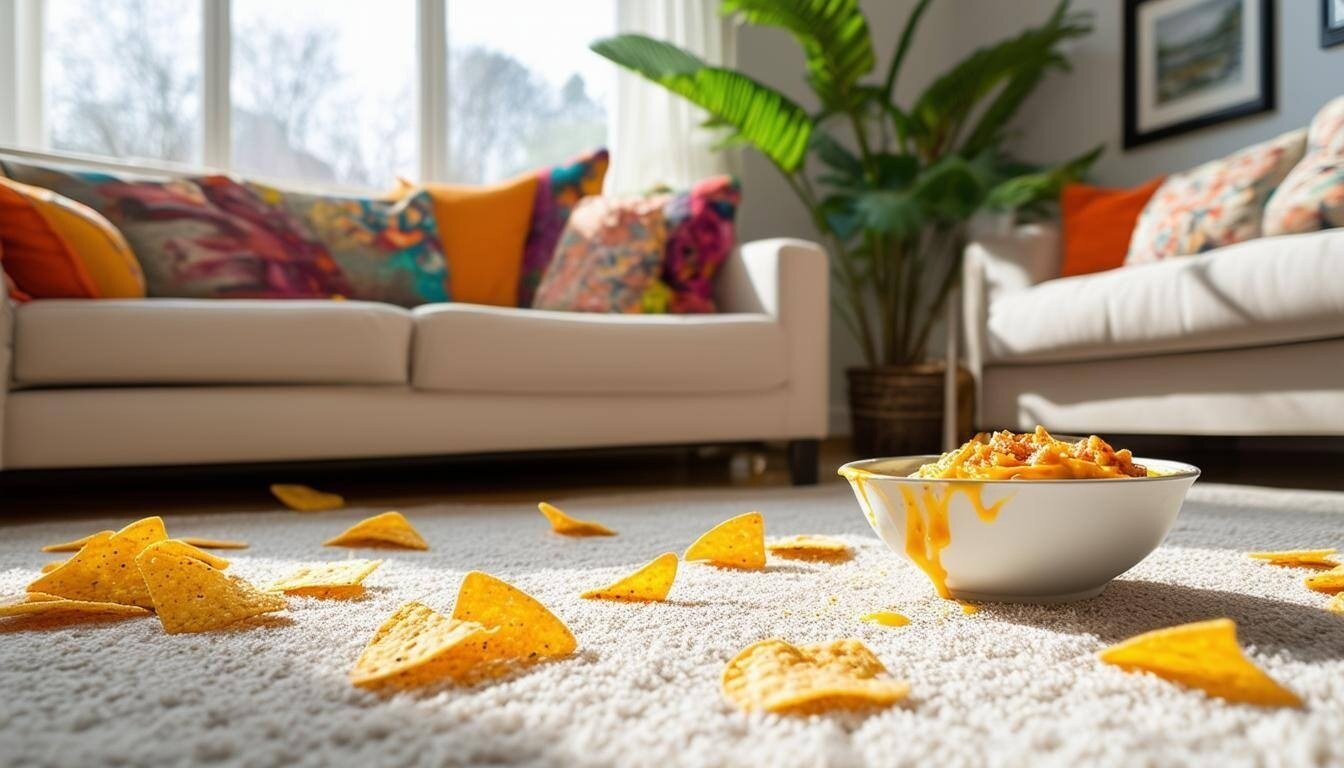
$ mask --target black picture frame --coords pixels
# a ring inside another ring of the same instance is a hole
[[[1337,19],[1332,18],[1331,4],[1336,0],[1321,0],[1321,48],[1328,48],[1344,44],[1344,16]],[[1333,27],[1331,21],[1335,22]]]
[[[1244,102],[1228,105],[1201,115],[1146,131],[1140,130],[1138,124],[1138,66],[1139,34],[1138,13],[1141,6],[1155,2],[1166,2],[1170,0],[1125,0],[1123,36],[1123,88],[1124,110],[1123,147],[1128,149],[1250,115],[1271,111],[1276,108],[1277,86],[1276,18],[1274,0],[1240,0],[1246,6],[1258,3],[1261,23],[1258,37],[1259,61],[1249,63],[1259,69],[1260,93]]]

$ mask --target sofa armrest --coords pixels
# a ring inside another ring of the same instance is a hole
[[[717,301],[721,312],[763,313],[775,317],[783,328],[787,340],[789,404],[785,429],[791,438],[822,438],[827,432],[829,369],[829,294],[827,253],[818,245],[804,240],[777,238],[746,243],[736,250],[724,265],[717,284]]]

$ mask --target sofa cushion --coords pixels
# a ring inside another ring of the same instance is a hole
[[[17,309],[13,375],[19,385],[176,384],[406,383],[412,322],[408,311],[385,304],[349,301],[148,299],[144,300],[49,300],[28,302]]]
[[[414,309],[415,330],[412,357],[412,386],[423,390],[507,393],[590,394],[675,393],[693,394],[767,390],[785,384],[787,355],[782,326],[764,314],[731,314],[688,316],[604,315],[512,309],[460,304],[440,304]]]
[[[988,354],[992,362],[1021,363],[1094,359],[1244,347],[1344,336],[1344,280],[1332,279],[1344,265],[1344,229],[1317,233],[1254,240],[1194,257],[1047,281],[1026,289],[997,296],[987,311]]]

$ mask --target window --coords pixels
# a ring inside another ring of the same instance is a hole
[[[615,30],[615,0],[285,0],[0,0],[0,94],[20,108],[0,113],[0,142],[27,148],[218,167],[260,177],[383,189],[398,176],[476,183],[495,181],[607,143],[607,97],[614,89],[614,67],[587,49],[589,42]]]

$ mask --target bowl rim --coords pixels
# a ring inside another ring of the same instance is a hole
[[[1115,478],[1055,478],[1051,479],[973,478],[924,478],[873,471],[869,466],[890,462],[904,461],[930,463],[939,459],[942,454],[917,454],[913,455],[867,458],[849,462],[837,468],[837,474],[851,481],[857,476],[902,482],[935,483],[990,484],[1026,485],[1031,484],[1061,484],[1114,483],[1120,479],[1129,482],[1159,482],[1197,479],[1203,472],[1197,466],[1183,462],[1153,458],[1134,457],[1133,461],[1141,465],[1162,464],[1164,468],[1173,469],[1170,473],[1154,476]]]

